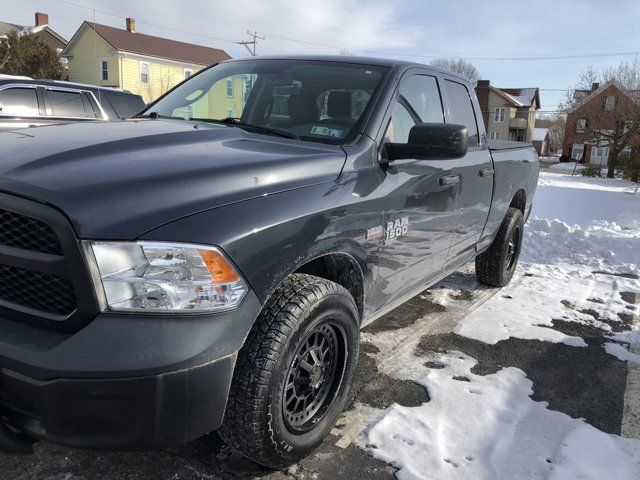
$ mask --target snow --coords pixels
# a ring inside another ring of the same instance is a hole
[[[607,342],[604,346],[606,352],[616,357],[620,360],[625,361],[631,361],[636,363],[640,363],[640,355],[635,354],[629,351],[619,344],[611,342]]]
[[[569,171],[573,171],[575,167],[575,162],[562,162],[552,165],[548,167],[555,170]],[[577,170],[581,170],[585,168],[586,168],[586,166],[582,164],[578,164]]]
[[[416,339],[406,343],[406,349],[389,355],[382,349],[387,373],[422,384],[429,391],[430,401],[417,407],[392,406],[372,417],[372,422],[356,441],[374,457],[398,467],[398,479],[502,479],[525,478],[568,479],[640,479],[640,441],[607,434],[578,419],[548,409],[546,403],[531,400],[533,385],[522,370],[510,367],[482,376],[472,374],[475,359],[459,352],[435,353],[429,358],[414,356]],[[480,303],[453,327],[455,333],[490,344],[512,337],[564,343],[578,349],[586,345],[582,338],[566,335],[549,327],[554,319],[593,325],[611,333],[602,348],[620,360],[640,363],[640,356],[627,350],[624,345],[630,343],[640,345],[640,330],[636,324],[631,331],[613,333],[612,328],[623,313],[639,316],[640,307],[623,301],[620,292],[640,292],[640,194],[630,195],[632,184],[616,179],[597,179],[553,173],[541,173],[532,213],[527,225],[519,267],[511,283]],[[451,303],[448,286],[433,292],[430,300],[446,304]],[[424,366],[425,359],[445,364],[443,369],[430,369]]]
[[[548,133],[548,128],[534,128],[533,134],[532,137],[532,141],[544,141],[544,140]]]
[[[519,270],[512,282],[478,309],[466,316],[455,328],[456,333],[491,344],[513,337],[563,343],[574,346],[586,346],[582,339],[565,335],[550,328],[553,319],[562,319],[594,324],[593,316],[579,312],[583,310],[596,311],[603,319],[618,321],[618,313],[624,312],[627,305],[619,297],[619,291],[633,291],[639,287],[636,280],[602,274],[597,272],[640,274],[640,196],[625,193],[630,184],[621,180],[580,177],[541,172],[531,218],[526,226]],[[588,300],[593,296],[602,299],[602,305]],[[604,323],[597,326],[606,329],[611,328]]]
[[[547,409],[547,403],[531,401],[533,383],[518,368],[504,368],[495,374],[480,376],[470,373],[475,361],[462,353],[434,355],[430,360],[446,364],[444,369],[423,369],[424,375],[416,380],[428,389],[432,400],[417,407],[391,406],[383,417],[371,426],[359,443],[375,457],[399,468],[397,476],[400,480],[408,480],[429,478],[449,480],[464,479],[574,478],[591,479],[632,479],[640,469],[640,442],[602,433],[580,419],[574,419],[563,413]],[[454,380],[465,376],[469,381]]]

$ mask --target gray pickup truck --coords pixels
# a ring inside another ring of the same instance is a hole
[[[188,442],[216,429],[231,446],[263,465],[279,469],[305,456],[327,436],[345,404],[358,359],[359,329],[474,259],[478,281],[497,287],[507,284],[514,273],[538,178],[538,157],[530,145],[510,143],[489,146],[472,84],[463,77],[419,64],[356,57],[291,57],[237,59],[213,66],[184,81],[132,120],[50,126],[0,132],[0,451],[26,453],[38,438],[83,448],[140,449]]]

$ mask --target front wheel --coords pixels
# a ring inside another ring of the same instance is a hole
[[[514,273],[520,254],[523,239],[524,221],[522,213],[519,209],[509,207],[498,232],[490,247],[484,252],[476,257],[476,277],[479,282],[498,287],[502,287],[509,283]]]
[[[343,287],[326,279],[304,274],[295,274],[288,277],[267,301],[238,357],[224,421],[219,433],[229,445],[254,461],[270,468],[284,468],[306,456],[321,443],[334,425],[344,406],[355,373],[358,355],[359,330],[358,313],[354,300]]]

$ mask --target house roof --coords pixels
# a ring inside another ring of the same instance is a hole
[[[532,141],[544,141],[544,140],[548,134],[548,128],[534,128],[532,137]]]
[[[19,25],[6,22],[0,22],[0,37],[7,35],[11,32],[11,31],[16,30],[19,32],[26,28],[26,26]]]
[[[62,55],[68,55],[68,51],[79,32],[85,26],[92,29],[114,48],[119,51],[172,60],[186,63],[206,66],[231,58],[225,51],[218,49],[171,40],[140,33],[134,33],[121,29],[85,21],[78,31],[71,40]]]
[[[596,90],[576,90],[574,93],[574,97],[577,101],[569,111],[572,112],[583,106],[611,86],[614,86],[635,103],[640,103],[640,90],[630,90],[626,88],[617,80],[613,79],[601,84]]]
[[[530,107],[535,103],[537,108],[541,107],[540,106],[539,95],[539,88],[501,88],[501,90],[513,98],[517,102],[523,106]]]
[[[16,30],[19,35],[30,34],[36,35],[42,32],[48,33],[51,37],[48,38],[40,37],[53,48],[64,48],[67,44],[67,40],[59,34],[48,25],[32,26],[26,26],[14,24],[6,22],[0,22],[0,38],[8,35],[11,31]]]

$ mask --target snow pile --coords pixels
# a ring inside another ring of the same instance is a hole
[[[573,226],[556,219],[552,220],[535,218],[529,221],[526,227],[521,259],[525,262],[545,264],[556,264],[560,262],[564,262],[589,268],[593,270],[603,270],[619,273],[629,273],[640,272],[640,224],[624,227],[615,222],[603,221],[594,222],[584,229],[577,225]]]
[[[562,162],[552,165],[548,167],[555,170],[568,171],[573,171],[576,166],[575,162]],[[578,164],[577,171],[581,170],[585,168],[586,168],[586,166],[582,164]]]
[[[462,353],[434,355],[431,360],[447,365],[442,369],[431,369],[417,381],[428,389],[432,401],[412,408],[393,405],[385,416],[371,427],[359,443],[375,457],[399,468],[398,479],[506,479],[535,478],[632,479],[640,470],[640,442],[606,434],[585,423],[560,412],[548,410],[546,402],[532,402],[532,383],[520,369],[505,368],[492,375],[478,376],[470,371],[476,362]]]
[[[525,229],[525,240],[523,246],[522,261],[543,264],[555,264],[563,262],[578,266],[618,273],[633,273],[640,271],[640,196],[627,193],[633,184],[621,180],[577,177],[545,173],[541,173],[530,219]]]

